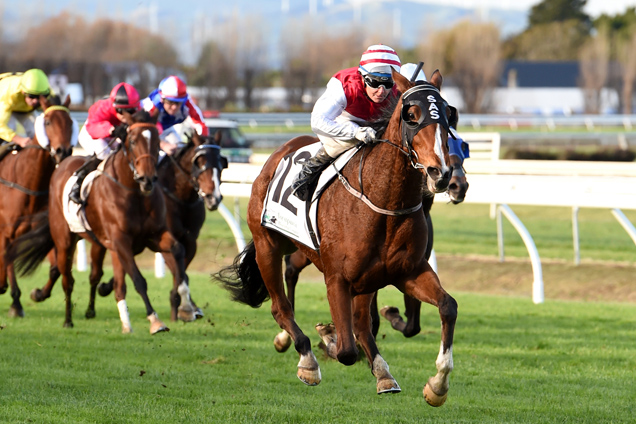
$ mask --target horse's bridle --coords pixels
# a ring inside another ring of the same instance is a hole
[[[178,159],[170,155],[169,157],[171,161],[179,171],[185,175],[190,183],[198,194],[200,199],[202,197],[206,194],[202,193],[198,182],[198,178],[202,173],[211,168],[215,168],[220,171],[228,167],[227,163],[227,159],[220,154],[220,146],[212,144],[203,144],[196,147],[194,155],[190,161],[191,165],[191,171],[188,173],[181,165]],[[202,168],[196,164],[197,159],[202,156],[204,156],[206,160]],[[174,200],[183,203],[165,188],[164,191]]]
[[[136,167],[139,161],[143,159],[150,159],[156,167],[157,159],[158,158],[149,153],[143,154],[135,158],[132,148],[131,143],[122,143],[124,156],[126,157],[129,166],[133,174],[133,179],[137,182],[141,181],[141,177],[137,171]],[[156,127],[153,123],[137,122],[139,123],[134,123],[128,127],[127,131],[130,132],[130,130],[140,127],[150,129],[156,129]],[[128,134],[127,134],[126,138],[128,138]]]
[[[79,127],[77,123],[71,116],[70,111],[66,106],[60,105],[51,105],[44,110],[43,114],[43,118],[46,118],[48,113],[59,110],[63,111],[67,113],[72,122],[72,133],[70,142],[71,148],[77,144],[78,140],[79,131]],[[48,135],[45,128],[43,128],[43,131],[36,130],[36,136],[37,136],[39,145],[44,149],[44,145],[49,145],[49,152],[52,157],[54,157],[56,153],[55,149],[51,146]]]

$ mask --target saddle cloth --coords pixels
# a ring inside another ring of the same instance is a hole
[[[82,206],[72,201],[69,196],[71,189],[77,179],[77,175],[72,175],[67,181],[64,187],[62,195],[63,205],[63,213],[71,231],[77,233],[91,231],[91,228],[86,217],[85,210]],[[103,166],[106,161],[104,159],[99,165],[97,170],[93,171],[86,176],[82,184],[80,191],[80,196],[82,200],[86,200],[91,190],[93,181],[102,174]]]
[[[316,142],[287,155],[279,163],[273,178],[270,182],[264,202],[261,218],[261,225],[274,230],[315,250],[319,250],[320,240],[316,222],[319,198],[323,191],[350,159],[360,149],[355,147],[348,150],[341,155],[329,166],[323,171],[310,201],[304,202],[293,195],[291,185],[294,179],[301,169],[304,161],[315,155],[321,146],[321,142]]]

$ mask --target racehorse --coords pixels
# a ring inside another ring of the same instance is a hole
[[[220,204],[223,198],[220,191],[221,177],[222,170],[228,167],[227,159],[220,154],[220,146],[213,141],[194,132],[190,137],[190,141],[173,156],[167,155],[159,165],[157,170],[159,183],[163,192],[167,211],[166,216],[168,229],[185,249],[185,265],[186,269],[195,256],[197,248],[197,239],[204,222],[206,210],[215,211]],[[171,321],[177,320],[184,311],[179,310],[180,298],[177,285],[170,293],[171,305]],[[113,289],[113,279],[107,283],[99,284],[98,289],[99,294],[106,297]],[[94,291],[91,291],[91,296],[88,313],[94,317]],[[202,311],[194,304],[196,317],[203,317]]]
[[[337,332],[337,360],[347,366],[355,363],[358,356],[356,340],[361,344],[376,379],[377,393],[397,392],[401,390],[379,352],[371,331],[370,305],[374,292],[390,283],[408,295],[438,307],[442,325],[440,352],[436,361],[437,374],[428,380],[423,391],[426,401],[433,406],[440,406],[445,402],[449,386],[449,375],[453,368],[452,344],[458,304],[442,287],[438,277],[424,258],[427,245],[427,226],[425,216],[421,209],[423,174],[427,175],[426,184],[430,192],[441,192],[447,188],[450,176],[447,145],[449,108],[439,94],[443,76],[436,70],[429,81],[413,83],[394,71],[393,79],[401,93],[383,135],[383,142],[371,147],[362,147],[340,172],[349,185],[359,192],[353,197],[344,184],[332,183],[323,192],[317,212],[317,223],[321,238],[319,252],[261,225],[261,214],[268,187],[282,158],[303,146],[318,141],[313,137],[305,136],[292,139],[273,153],[254,182],[248,208],[247,222],[254,238],[235,259],[233,266],[220,270],[216,277],[231,294],[233,299],[256,308],[270,297],[272,315],[282,329],[289,333],[300,356],[297,375],[305,384],[315,385],[321,382],[320,369],[309,340],[296,323],[292,307],[285,293],[282,275],[282,257],[300,248],[324,275],[331,315]]]
[[[7,247],[13,240],[31,230],[35,224],[34,216],[48,207],[49,182],[55,168],[65,158],[72,154],[73,139],[77,140],[77,123],[72,119],[68,107],[71,100],[68,95],[62,105],[59,96],[48,98],[41,96],[40,103],[43,113],[36,120],[37,131],[35,137],[29,141],[25,147],[14,151],[3,158],[0,162],[0,222],[0,251],[5,252]],[[6,293],[8,276],[13,301],[9,310],[9,317],[24,317],[24,311],[20,300],[21,292],[18,286],[12,261],[6,261],[3,253],[0,257],[0,293]]]
[[[123,141],[116,152],[104,160],[100,176],[94,180],[85,207],[86,219],[90,226],[85,232],[72,233],[63,213],[63,203],[69,200],[62,195],[67,179],[88,159],[83,157],[73,157],[66,160],[57,168],[51,179],[48,217],[37,228],[18,239],[11,245],[7,256],[17,260],[24,273],[32,272],[43,259],[51,248],[55,247],[57,262],[66,299],[65,327],[73,327],[71,298],[74,282],[72,274],[72,260],[77,240],[81,237],[92,242],[90,282],[92,291],[101,277],[103,262],[107,248],[111,253],[114,277],[114,290],[122,324],[122,333],[128,333],[132,331],[125,298],[126,293],[125,276],[129,275],[133,281],[135,288],[144,301],[151,334],[169,330],[158,317],[148,298],[146,281],[135,263],[134,256],[147,248],[166,253],[166,263],[178,283],[182,304],[188,304],[192,312],[184,263],[184,249],[167,229],[165,204],[162,192],[156,189],[157,172],[156,167],[159,149],[158,131],[147,112],[141,111],[132,116],[125,111],[126,125],[118,126],[113,135]],[[49,281],[39,294],[42,299],[49,297],[54,281]],[[193,312],[190,321],[195,319]]]
[[[405,310],[404,310],[406,321],[401,316],[397,307],[391,306],[385,306],[378,311],[377,298],[377,292],[373,299],[371,305],[372,331],[375,338],[378,333],[380,324],[379,319],[380,314],[388,320],[394,329],[400,332],[407,338],[415,336],[421,331],[420,322],[420,316],[421,302],[408,295],[404,295]],[[295,309],[295,290],[301,271],[312,263],[302,252],[298,250],[292,254],[285,256],[285,270],[284,275],[287,291],[287,295],[293,308]],[[450,162],[453,172],[449,185],[448,192],[451,203],[456,204],[463,202],[469,186],[463,169],[463,161],[456,155],[450,155]],[[428,227],[428,242],[425,259],[429,261],[433,246],[433,228],[430,213],[434,200],[434,195],[428,192],[423,195],[422,208],[426,216]],[[291,344],[290,335],[282,330],[274,339],[274,345],[277,351],[285,352]],[[333,332],[332,328],[320,324],[317,328],[322,336],[330,336]],[[325,346],[327,355],[333,352]]]

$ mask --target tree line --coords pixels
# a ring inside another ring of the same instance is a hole
[[[88,22],[80,16],[63,12],[26,31],[21,39],[11,43],[0,38],[0,69],[7,71],[38,67],[45,71],[66,74],[71,82],[80,82],[88,101],[105,95],[115,83],[124,80],[131,82],[144,94],[152,90],[163,76],[176,73],[186,76],[189,84],[205,90],[200,100],[206,108],[227,110],[236,108],[240,89],[246,110],[256,110],[261,106],[257,88],[284,87],[291,110],[302,109],[304,96],[315,97],[334,73],[345,67],[357,65],[362,50],[380,40],[396,48],[403,62],[425,62],[424,70],[428,76],[437,68],[458,87],[467,113],[486,113],[491,107],[493,89],[499,84],[503,60],[551,61],[578,61],[580,68],[579,86],[584,90],[586,113],[599,113],[603,88],[616,91],[621,113],[632,113],[636,75],[636,7],[615,16],[603,15],[593,21],[583,10],[587,0],[544,0],[530,9],[527,28],[503,40],[496,24],[469,20],[461,21],[451,27],[437,30],[428,22],[423,22],[421,42],[411,49],[400,49],[399,39],[394,39],[392,23],[352,26],[334,31],[320,18],[310,17],[287,23],[280,36],[281,68],[269,68],[266,26],[258,16],[236,14],[214,27],[213,33],[207,35],[195,64],[190,66],[180,63],[175,47],[163,37],[127,23],[105,19]]]

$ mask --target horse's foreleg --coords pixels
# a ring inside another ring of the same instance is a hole
[[[127,334],[133,332],[128,310],[126,301],[125,299],[127,290],[125,283],[125,277],[126,273],[117,253],[111,250],[111,255],[113,267],[113,279],[112,277],[114,296],[116,301],[122,327],[122,333]]]
[[[401,391],[400,387],[389,371],[389,367],[380,354],[375,341],[375,337],[372,332],[372,324],[371,307],[372,301],[376,294],[359,295],[353,298],[353,312],[355,336],[365,352],[372,370],[372,374],[377,378],[377,394],[390,393],[397,393]]]
[[[437,276],[428,263],[424,263],[423,271],[416,279],[408,281],[399,287],[403,292],[412,296],[421,301],[426,302],[438,307],[442,325],[441,340],[441,347],[436,362],[437,374],[429,379],[423,391],[426,401],[433,406],[440,406],[445,402],[449,386],[449,375],[453,368],[452,346],[454,333],[454,329],[457,316],[457,303],[442,287]]]
[[[154,250],[161,252],[167,266],[170,270],[173,276],[173,288],[170,294],[171,310],[171,319],[175,321],[179,319],[185,322],[190,322],[196,320],[195,308],[191,301],[188,278],[185,272],[185,254],[184,247],[174,238],[170,232],[165,230],[156,246],[149,246]]]
[[[294,346],[300,357],[297,374],[299,379],[308,385],[318,385],[321,380],[321,372],[316,358],[311,348],[310,340],[302,331],[296,323],[292,306],[285,293],[282,272],[282,256],[277,247],[272,244],[266,235],[255,233],[254,240],[256,255],[255,259],[263,280],[271,299],[271,314],[281,328],[289,334],[294,342]]]
[[[96,316],[95,307],[95,300],[97,288],[103,275],[103,263],[107,249],[96,243],[91,244],[91,271],[89,276],[90,290],[89,304],[85,314],[86,318],[93,318]]]
[[[115,296],[120,312],[120,317],[129,315],[123,311],[127,311],[125,300],[125,274],[127,273],[133,281],[136,290],[142,298],[145,305],[147,318],[150,322],[150,333],[153,334],[164,331],[170,331],[158,317],[150,302],[147,293],[147,282],[139,270],[134,260],[132,249],[129,247],[133,244],[128,240],[126,236],[120,235],[119,240],[113,241],[114,248],[112,252],[114,275]],[[126,324],[122,319],[122,329]]]
[[[352,297],[350,293],[348,285],[340,275],[332,275],[326,278],[327,295],[331,314],[337,333],[337,360],[345,365],[352,365],[357,361],[358,353],[353,333],[352,322]]]

